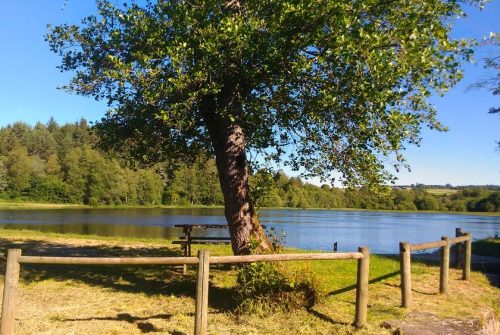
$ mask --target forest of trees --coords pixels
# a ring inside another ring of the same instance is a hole
[[[93,205],[223,205],[223,199],[219,184],[215,162],[209,158],[199,158],[193,165],[177,162],[173,168],[165,163],[157,164],[149,168],[143,168],[113,152],[105,152],[97,148],[98,138],[86,121],[62,125],[51,119],[46,124],[38,123],[34,126],[19,122],[0,128],[0,198],[55,203],[75,203]],[[253,175],[251,181],[255,186],[260,178],[265,180],[266,190],[258,198],[257,205],[264,207],[323,208],[345,208],[407,210],[472,211],[494,212],[500,210],[500,187],[461,187],[442,193],[432,191],[436,186],[393,187],[386,195],[374,194],[366,188],[344,189],[324,185],[320,187],[303,181],[297,177],[290,177],[280,172],[272,176]]]

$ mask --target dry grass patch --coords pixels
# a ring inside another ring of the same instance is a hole
[[[187,297],[173,297],[166,295],[149,296],[144,294],[129,293],[111,289],[66,281],[45,280],[34,284],[20,286],[19,299],[16,308],[16,334],[139,334],[147,332],[152,332],[168,334],[177,331],[191,332],[194,307],[191,299]]]
[[[462,281],[462,270],[450,269],[448,287],[448,293],[444,295],[439,294],[439,266],[428,266],[418,263],[413,266],[419,268],[422,273],[414,278],[412,285],[413,304],[409,311],[424,311],[432,313],[442,318],[455,318],[462,319],[476,317],[479,311],[487,309],[496,309],[497,316],[499,315],[500,297],[500,290],[491,286],[486,278],[483,274],[476,272],[471,272],[471,281]]]
[[[75,204],[63,204],[41,203],[19,202],[8,202],[0,201],[0,210],[18,210],[41,209],[60,209],[83,208],[90,208],[90,206]]]
[[[442,189],[425,189],[425,191],[431,194],[436,195],[442,196],[455,194],[456,193],[459,191],[455,189],[448,189],[444,188]]]

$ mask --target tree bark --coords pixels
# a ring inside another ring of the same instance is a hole
[[[242,120],[244,115],[242,103],[242,98],[249,90],[239,69],[242,60],[238,55],[229,56],[227,72],[223,81],[223,86],[219,94],[202,98],[201,105],[201,110],[216,156],[216,163],[220,184],[224,199],[225,215],[231,239],[232,250],[235,255],[243,255],[252,253],[264,253],[274,250],[259,221],[250,197],[249,180],[249,170],[246,152],[246,146],[244,130],[238,120]],[[240,0],[225,0],[223,9],[230,15],[238,15],[241,8]]]
[[[248,164],[246,156],[244,134],[242,128],[237,125],[231,125],[224,130],[224,142],[219,144],[215,149],[216,153],[216,163],[218,171],[220,184],[224,198],[225,211],[225,215],[229,228],[233,252],[237,255],[249,254],[252,252],[260,253],[271,251],[272,247],[267,238],[259,221],[249,195],[249,185],[248,181],[249,175]]]
[[[249,194],[249,170],[245,147],[245,136],[242,127],[220,116],[213,108],[204,111],[204,115],[216,157],[216,163],[220,184],[224,199],[225,215],[231,239],[232,250],[235,255],[243,255],[253,253],[261,253],[270,252],[273,248],[266,235],[259,221]]]

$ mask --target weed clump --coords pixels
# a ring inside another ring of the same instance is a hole
[[[275,311],[282,310],[289,311],[303,308],[308,309],[312,308],[318,301],[322,295],[318,282],[314,276],[311,268],[306,265],[298,271],[291,271],[286,265],[286,263],[268,262],[257,262],[244,265],[239,269],[237,280],[238,285],[236,290],[237,312],[246,313],[266,314]],[[271,230],[268,234],[274,248],[275,253],[283,252],[284,248],[284,233],[280,236],[276,236],[275,231]]]

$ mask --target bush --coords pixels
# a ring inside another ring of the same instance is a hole
[[[467,211],[467,205],[465,200],[455,200],[453,201],[452,201],[449,207],[449,210],[452,211],[463,212]]]
[[[400,210],[413,210],[413,211],[417,210],[417,208],[414,203],[409,201],[404,201],[406,202],[402,202],[395,206],[395,209]]]
[[[283,201],[277,192],[277,191],[273,190],[266,195],[258,199],[257,204],[257,206],[262,207],[283,207],[284,205]]]
[[[28,197],[34,200],[50,202],[57,203],[65,203],[72,202],[75,200],[70,191],[68,185],[56,177],[52,176],[45,177],[36,177],[32,178],[28,192]]]
[[[315,305],[322,295],[317,285],[318,281],[312,275],[312,271],[305,269],[303,271],[291,272],[281,263],[258,262],[244,265],[239,269],[237,281],[238,285],[237,290],[237,312],[244,313],[251,313],[264,314],[279,310],[290,310],[302,308],[310,309]],[[280,252],[284,250],[283,242],[285,234],[276,235],[273,228],[268,233],[270,240],[274,247],[274,252]],[[250,247],[254,250],[257,243]]]
[[[275,263],[261,262],[246,265],[241,267],[238,273],[238,278],[237,299],[238,307],[237,311],[241,313],[251,313],[264,314],[279,310],[283,310],[288,311],[303,308],[310,309],[315,305],[322,295],[318,288],[317,281],[311,276],[310,272],[302,271],[298,273],[286,273],[289,271],[283,266]]]
[[[500,211],[500,192],[494,192],[487,197],[483,198],[476,202],[475,209],[477,211],[491,212]]]
[[[426,195],[426,196],[419,198],[418,197],[415,201],[416,207],[420,210],[438,210],[440,209],[440,205],[438,200],[430,195]]]

